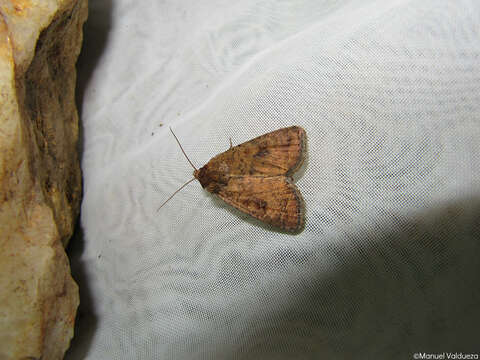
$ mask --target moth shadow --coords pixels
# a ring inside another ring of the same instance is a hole
[[[308,139],[305,143],[304,157],[301,166],[292,174],[290,176],[293,180],[294,184],[295,183],[302,178],[303,178],[305,174],[309,164],[309,148]]]

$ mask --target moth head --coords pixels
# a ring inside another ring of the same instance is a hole
[[[197,170],[197,169],[193,171],[194,178],[195,178],[199,181],[203,188],[205,188],[211,181],[210,177],[207,173],[207,165],[205,165],[205,166]]]

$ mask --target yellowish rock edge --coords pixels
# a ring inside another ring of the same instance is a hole
[[[0,5],[0,359],[62,359],[73,335],[74,320],[79,302],[78,288],[71,276],[69,262],[64,249],[72,234],[79,210],[81,191],[81,175],[78,156],[78,117],[75,103],[76,61],[82,44],[82,26],[87,16],[87,0],[1,0]]]

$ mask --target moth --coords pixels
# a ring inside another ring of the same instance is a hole
[[[233,147],[230,139],[230,149],[214,157],[205,165],[199,169],[195,167],[186,154],[175,134],[171,131],[186,158],[194,169],[193,178],[181,187],[161,205],[159,209],[179,191],[193,180],[197,179],[205,190],[217,196],[231,206],[263,222],[285,231],[297,233],[303,229],[305,209],[303,199],[299,190],[293,183],[291,175],[300,168],[305,158],[307,137],[304,129],[298,126],[291,126],[268,133]]]

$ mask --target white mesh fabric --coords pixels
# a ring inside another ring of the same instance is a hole
[[[208,1],[92,0],[79,72],[82,99],[84,196],[81,218],[81,235],[72,240],[72,271],[81,288],[81,303],[76,336],[66,359],[341,359],[348,358],[409,359],[416,352],[479,352],[480,292],[478,285],[480,218],[480,1],[472,0],[376,1],[372,0]],[[198,167],[229,147],[229,136],[235,145],[290,124],[303,126],[308,135],[308,160],[296,182],[306,202],[306,230],[295,236],[275,231],[234,210],[202,189],[198,182],[191,183],[157,213],[158,206],[192,176],[192,170],[167,128],[171,125],[193,163]]]

